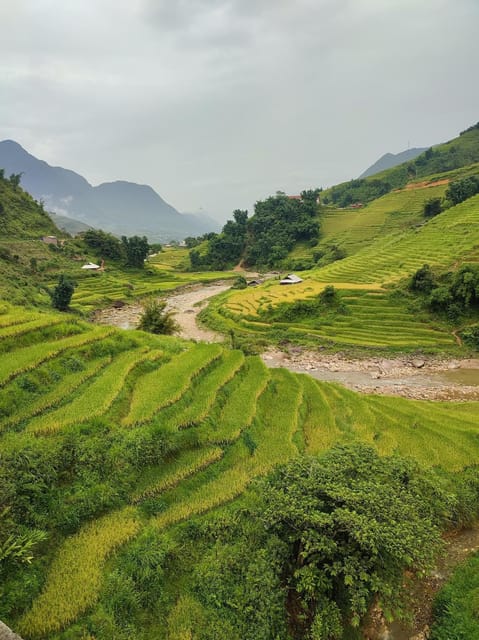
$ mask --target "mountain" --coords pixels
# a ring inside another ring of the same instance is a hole
[[[91,226],[79,221],[64,215],[51,212],[48,212],[48,214],[56,226],[67,233],[74,236],[85,231],[92,228]]]
[[[414,159],[426,150],[426,148],[413,148],[401,152],[397,154],[387,153],[380,158],[360,175],[359,178],[365,178],[373,175],[377,173],[396,166],[400,164]]]
[[[82,223],[120,235],[145,235],[152,241],[164,241],[198,235],[215,230],[210,219],[199,216],[182,215],[172,206],[164,201],[150,186],[124,181],[107,182],[94,187],[82,176],[75,172],[61,167],[53,167],[30,154],[14,140],[0,141],[0,168],[5,169],[5,175],[22,173],[21,181],[22,187],[38,200],[43,202],[46,209],[60,215],[75,219]]]

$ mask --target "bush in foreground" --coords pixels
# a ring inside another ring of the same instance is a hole
[[[167,304],[165,301],[157,300],[148,300],[144,306],[144,311],[140,319],[138,328],[145,331],[156,334],[163,334],[170,335],[179,330],[179,325],[174,319],[174,313],[165,309]]]

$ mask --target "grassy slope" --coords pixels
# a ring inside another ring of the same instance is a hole
[[[479,127],[470,130],[445,143],[439,144],[434,147],[432,156],[424,152],[413,161],[405,163],[378,173],[365,179],[366,183],[378,180],[388,182],[393,188],[401,188],[411,181],[447,178],[455,179],[467,174],[468,170],[464,173],[464,168],[479,162]],[[344,183],[323,191],[323,198],[329,196],[332,189],[345,186],[349,183]],[[449,172],[457,172],[447,176],[443,175]],[[412,173],[407,169],[413,168]]]
[[[207,366],[202,366],[192,357],[193,384],[179,388],[173,404],[164,405],[164,386],[157,387],[158,411],[136,421],[167,425],[177,444],[177,455],[165,466],[144,468],[133,481],[130,499],[119,508],[80,525],[76,533],[57,543],[46,564],[46,582],[32,591],[32,606],[8,622],[29,638],[50,637],[95,607],[105,575],[114,569],[114,556],[118,549],[149,526],[162,533],[181,520],[217,508],[242,495],[254,476],[265,474],[275,463],[287,460],[301,452],[317,453],[340,441],[362,440],[375,446],[385,456],[397,451],[413,457],[426,467],[437,463],[448,469],[459,469],[474,462],[479,454],[478,403],[453,404],[412,401],[396,398],[359,396],[336,385],[316,382],[309,378],[283,371],[267,371],[256,358],[246,358],[213,345],[201,349],[212,353]],[[92,429],[100,417],[102,428],[112,433],[143,428],[137,425],[123,426],[121,418],[129,415],[130,404],[157,371],[167,370],[176,357],[188,362],[188,353],[199,355],[198,347],[172,338],[156,338],[143,333],[112,331],[110,340],[117,341],[119,350],[105,362],[103,350],[84,346],[98,339],[96,330],[75,321],[26,332],[22,324],[15,324],[16,310],[2,306],[3,329],[11,328],[0,342],[0,349],[8,351],[9,373],[0,387],[0,406],[2,410],[0,447],[6,451],[27,446],[42,456],[76,431],[68,407],[73,405],[78,418]],[[85,362],[89,379],[69,373],[47,377],[47,370],[61,371],[71,359]],[[141,507],[142,500],[160,495],[164,506],[159,516],[149,516]],[[41,380],[51,381],[36,388],[23,384],[33,363]],[[83,344],[58,351],[58,346],[74,328],[77,335],[71,336]],[[50,355],[39,370],[35,362],[37,346]],[[55,424],[55,438],[34,425],[48,424],[50,415]],[[48,411],[36,418],[43,397],[48,397]],[[131,367],[133,339],[140,368]],[[95,419],[82,409],[91,401],[95,409]],[[65,380],[71,378],[69,395],[61,394]],[[152,356],[144,372],[140,365],[150,351]],[[245,433],[255,445],[253,452],[245,446]],[[24,416],[20,422],[10,418],[16,414]],[[188,411],[188,422],[182,418]],[[257,382],[250,385],[252,375]],[[13,396],[17,403],[9,405]],[[196,405],[198,420],[193,414]]]

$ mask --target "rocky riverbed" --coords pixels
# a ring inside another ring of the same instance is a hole
[[[320,380],[336,382],[361,393],[394,395],[414,399],[443,400],[479,400],[479,359],[447,359],[435,357],[401,356],[388,358],[382,357],[352,358],[345,354],[328,354],[317,351],[309,351],[297,346],[291,346],[285,351],[273,349],[266,352],[261,356],[268,367],[283,367],[295,372],[306,373]],[[197,315],[210,298],[228,289],[231,285],[223,281],[186,287],[168,296],[168,308],[175,312],[175,317],[180,327],[179,335],[184,338],[212,342],[222,342],[226,338],[221,334],[197,324]],[[95,322],[127,329],[137,327],[142,311],[140,303],[96,311],[94,318]]]
[[[479,399],[479,359],[459,359],[455,360],[427,357],[422,358],[405,356],[390,358],[371,357],[362,359],[354,359],[342,354],[326,354],[304,350],[300,347],[291,347],[287,352],[276,350],[270,350],[261,355],[266,365],[273,367],[284,367],[292,371],[308,374],[320,380],[336,382],[358,392],[401,396],[414,399],[453,400],[462,400]]]

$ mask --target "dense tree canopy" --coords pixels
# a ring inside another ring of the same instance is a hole
[[[95,252],[99,259],[104,259],[108,258],[113,259],[121,259],[124,255],[123,248],[118,238],[117,238],[110,233],[108,233],[101,230],[91,229],[85,232],[82,237],[88,248]]]
[[[281,192],[255,204],[255,215],[248,219],[248,211],[234,210],[233,219],[226,223],[220,234],[209,234],[198,239],[188,238],[187,246],[191,248],[190,255],[192,269],[210,269],[219,270],[234,266],[238,261],[243,260],[245,264],[250,266],[269,267],[277,266],[287,255],[296,241],[305,240],[315,244],[319,237],[318,206],[319,189],[303,191],[300,197],[290,197]],[[197,246],[206,240],[206,248]]]
[[[61,311],[67,310],[74,292],[75,284],[68,276],[62,274],[59,277],[58,283],[51,295],[52,303],[53,307]]]
[[[256,203],[255,208],[255,214],[248,223],[248,240],[245,252],[245,264],[272,267],[285,258],[295,243],[300,240],[306,240],[316,243],[319,237],[319,223],[317,218],[318,210],[317,199],[319,194],[319,190],[302,191],[301,199],[291,198],[281,193]]]
[[[125,253],[126,259],[126,265],[129,266],[143,269],[145,260],[148,256],[149,246],[148,241],[146,237],[135,236],[130,237],[122,236],[121,243]]]

